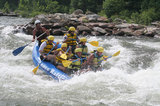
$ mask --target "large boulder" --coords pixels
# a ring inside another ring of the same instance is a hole
[[[78,27],[77,25],[77,30],[80,34],[85,31],[86,32],[90,34],[91,33],[91,29],[86,26],[80,25]]]

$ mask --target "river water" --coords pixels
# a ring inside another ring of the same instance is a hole
[[[14,34],[14,25],[24,24],[28,23],[31,19],[20,18],[10,17],[0,17],[0,106],[52,106],[56,105],[61,106],[88,106],[92,105],[97,106],[160,106],[160,38],[134,37],[120,37],[116,36],[106,37],[88,37],[88,41],[97,40],[105,49],[104,54],[109,56],[115,53],[120,50],[121,52],[119,56],[113,57],[109,59],[103,63],[104,70],[101,72],[89,72],[79,76],[76,76],[70,80],[59,82],[54,81],[53,79],[49,77],[40,70],[38,70],[37,75],[33,75],[32,71],[35,67],[32,61],[32,51],[34,43],[31,44],[24,49],[22,53],[17,56],[12,56],[12,51],[19,47],[24,45],[28,43],[32,40],[32,36],[27,35],[21,32]],[[87,44],[90,51],[96,49],[96,48],[88,44]],[[56,41],[61,42],[61,37],[56,37]]]

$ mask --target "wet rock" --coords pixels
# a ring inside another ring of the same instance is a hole
[[[99,27],[93,27],[93,30],[102,34],[103,35],[107,32],[103,29]]]
[[[63,30],[58,29],[56,29],[52,31],[52,35],[57,36],[63,35],[65,34],[61,31]]]
[[[79,26],[77,26],[77,31],[78,29],[79,34],[82,34],[82,32],[86,32],[90,34],[91,33],[91,29],[85,26],[81,25]]]

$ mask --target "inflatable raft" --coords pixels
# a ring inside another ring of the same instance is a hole
[[[37,42],[34,46],[32,53],[32,57],[34,65],[37,66],[39,65],[39,69],[43,71],[54,79],[58,81],[62,80],[66,80],[71,79],[71,77],[65,73],[58,69],[52,64],[50,62],[42,61],[42,64],[41,61],[40,56],[38,43]],[[62,46],[59,44],[58,47],[59,48]]]

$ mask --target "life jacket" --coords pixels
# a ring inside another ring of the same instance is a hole
[[[47,45],[46,46],[45,48],[44,46],[43,53],[45,53],[46,54],[50,52],[50,50],[54,47],[52,46],[56,46],[52,43],[51,45],[48,41],[45,41]]]
[[[85,56],[89,55],[88,51],[88,47],[86,45],[82,45],[80,44],[79,43],[78,48],[82,48],[82,58],[87,57]]]
[[[36,37],[38,37],[43,33],[44,33],[41,27],[38,31],[36,28],[36,35],[35,33]],[[36,39],[39,41],[41,41],[43,38],[44,40],[47,36],[47,34],[42,35],[40,38]]]
[[[77,57],[79,56],[75,55],[74,54],[73,59],[80,59],[78,58],[82,59],[80,61],[72,62],[68,67],[68,69],[72,69],[79,70],[80,69],[83,62],[82,57]]]
[[[57,55],[56,58],[56,60],[60,63],[62,63],[63,60],[66,60]],[[67,53],[64,51],[60,48],[57,48],[59,49],[55,49],[58,51],[64,53]],[[65,54],[67,55],[69,53]],[[68,57],[69,56],[67,56],[67,57]]]
[[[103,55],[100,56],[99,57],[95,51],[94,53],[93,66],[95,67],[99,67],[101,64],[100,60],[101,62],[103,59]]]
[[[73,36],[72,35],[68,33],[66,34],[68,39],[65,43],[67,43],[68,46],[77,45],[77,41],[75,40],[77,40],[77,36],[75,32]]]

